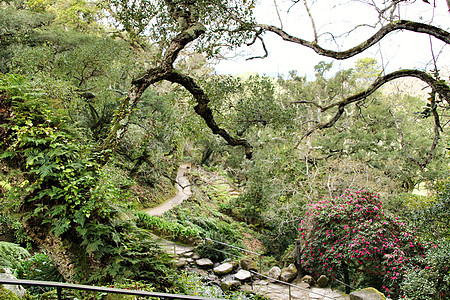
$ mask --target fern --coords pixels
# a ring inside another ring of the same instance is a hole
[[[0,266],[15,269],[19,268],[23,259],[30,257],[30,253],[25,249],[16,244],[12,243],[4,242],[0,242]]]

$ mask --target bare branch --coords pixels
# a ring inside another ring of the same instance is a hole
[[[309,8],[306,1],[307,0],[303,0],[303,2],[307,12],[312,25],[314,36],[314,41],[312,42],[317,43],[318,41],[318,37],[316,28],[314,20],[312,16]]]
[[[283,24],[278,8],[278,4],[277,6],[276,0],[272,1],[274,2],[275,9],[280,23],[280,27],[281,29],[283,28]]]
[[[262,59],[266,58],[268,56],[268,52],[265,44],[264,39],[259,36],[257,36],[255,37],[261,41],[264,52],[264,55],[260,56],[258,56],[250,57],[245,60],[248,60],[246,61],[260,58]]]
[[[326,49],[318,45],[315,41],[311,42],[291,35],[276,26],[264,24],[260,24],[254,25],[258,28],[261,28],[265,31],[274,33],[281,37],[283,40],[295,43],[312,49],[317,53],[323,56],[330,57],[340,60],[346,59],[354,56],[364,51],[377,43],[389,33],[400,30],[406,30],[419,33],[425,33],[438,39],[450,45],[450,36],[449,32],[434,26],[426,24],[405,20],[400,20],[391,23],[383,27],[376,33],[364,42],[350,49],[343,51],[337,51]]]

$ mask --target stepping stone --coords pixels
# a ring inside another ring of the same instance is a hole
[[[195,254],[192,252],[187,252],[182,254],[184,255],[182,256],[189,258],[187,257],[191,257]]]
[[[175,260],[175,267],[178,268],[182,268],[186,266],[187,262],[187,260],[182,258],[181,259]]]
[[[213,269],[214,273],[218,275],[223,275],[231,273],[234,267],[235,266],[231,263],[227,262],[227,263],[222,264],[218,266]]]
[[[207,258],[204,258],[196,260],[196,264],[201,268],[207,269],[205,268],[211,268],[213,266],[213,262],[209,259]]]
[[[251,278],[252,276],[252,275],[249,271],[240,269],[234,276],[234,277],[240,281],[245,281]]]
[[[221,287],[223,291],[235,290],[236,289],[240,286],[241,283],[239,281],[235,280],[230,280],[226,279],[221,282]]]

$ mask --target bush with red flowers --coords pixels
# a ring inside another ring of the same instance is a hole
[[[409,229],[406,223],[383,210],[381,201],[378,194],[367,191],[359,191],[353,192],[348,190],[341,196],[333,199],[328,198],[311,205],[300,225],[300,237],[302,244],[302,251],[301,264],[303,271],[315,275],[325,274],[333,278],[343,280],[352,285],[370,285],[394,297],[399,296],[399,289],[403,276],[407,269],[415,265],[425,252],[424,246],[419,242],[413,230]]]

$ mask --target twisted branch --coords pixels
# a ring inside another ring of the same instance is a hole
[[[400,70],[378,78],[369,88],[361,92],[324,107],[317,104],[314,105],[319,108],[323,112],[337,106],[337,111],[331,120],[325,123],[318,124],[314,128],[304,135],[304,137],[310,136],[315,130],[328,128],[334,125],[340,118],[344,112],[345,107],[350,104],[363,100],[369,96],[386,83],[399,78],[406,77],[414,77],[419,79],[426,83],[431,87],[433,92],[439,95],[441,99],[450,104],[450,87],[447,85],[440,82],[423,71],[415,70]],[[437,114],[433,114],[435,121]],[[436,122],[439,122],[438,117]]]
[[[450,36],[449,32],[434,26],[426,24],[405,20],[400,20],[391,23],[379,29],[379,31],[362,43],[354,47],[344,51],[337,51],[326,49],[318,45],[315,41],[311,42],[291,35],[276,26],[263,24],[259,24],[255,25],[256,28],[260,28],[268,32],[271,32],[276,34],[286,41],[295,43],[312,49],[320,55],[333,58],[340,60],[346,59],[356,55],[364,51],[377,43],[389,33],[400,30],[406,30],[419,33],[425,33],[438,39],[450,45]]]

